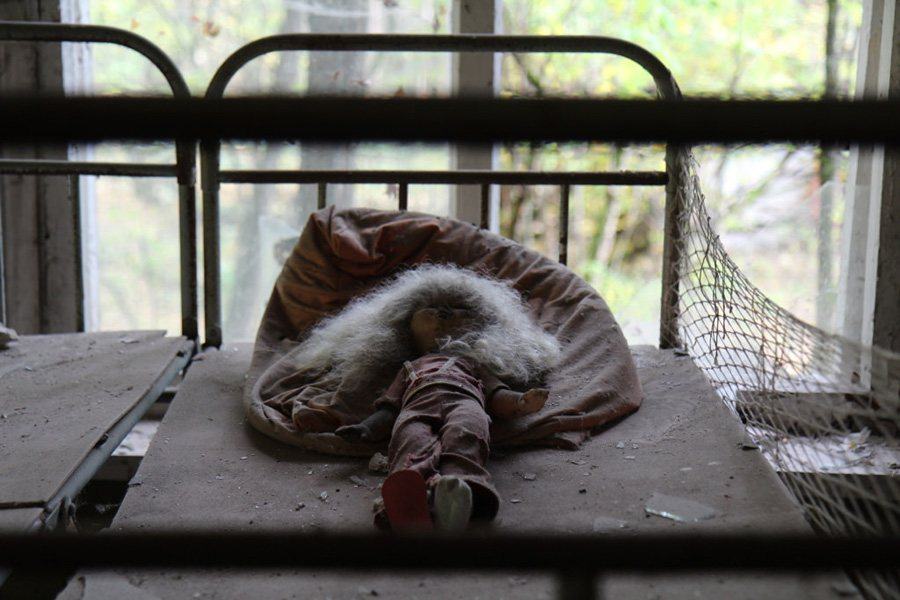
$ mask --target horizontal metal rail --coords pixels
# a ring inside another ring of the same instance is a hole
[[[375,140],[443,142],[542,141],[606,141],[624,143],[675,142],[679,143],[798,142],[833,144],[854,142],[892,145],[900,143],[900,100],[843,101],[839,100],[743,101],[689,100],[675,102],[634,100],[538,99],[288,97],[253,97],[217,99],[8,97],[0,99],[0,113],[6,118],[0,136],[4,141],[67,141],[207,139],[294,140],[346,141]]]
[[[144,163],[124,163],[48,160],[0,159],[0,174],[41,175],[84,175],[107,176],[144,177],[177,177],[178,166],[174,164]]]
[[[94,476],[128,434],[160,397],[176,377],[180,373],[187,367],[196,347],[192,341],[184,341],[181,348],[159,376],[131,409],[106,431],[101,440],[93,447],[47,503],[40,518],[48,528],[55,528],[60,517],[60,511],[65,510],[68,503],[74,501],[76,497]]]
[[[883,569],[900,567],[900,537],[836,538],[811,535],[707,534],[581,535],[540,534],[391,536],[368,533],[351,534],[274,532],[260,533],[229,533],[190,531],[148,531],[131,533],[14,535],[0,534],[0,565],[26,569],[44,569],[47,565],[90,568],[107,567],[174,567],[197,568],[228,567],[247,569],[292,567],[302,569],[329,569],[466,570],[481,571],[518,570],[604,572],[618,571],[653,572],[728,571],[819,572],[843,568]]]
[[[484,184],[509,185],[595,185],[664,186],[667,182],[667,174],[663,171],[577,172],[531,172],[463,170],[457,171],[361,170],[222,170],[220,174],[220,182],[225,183],[256,184],[421,184],[475,185]]]

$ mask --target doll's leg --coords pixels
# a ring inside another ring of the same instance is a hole
[[[392,473],[399,470],[412,470],[418,472],[426,481],[435,474],[440,452],[439,447],[440,442],[432,419],[406,418],[401,417],[396,423],[393,430],[389,446],[389,469]]]
[[[423,418],[419,415],[409,415],[408,412],[395,423],[389,447],[389,462],[390,474],[382,486],[382,498],[384,502],[384,508],[391,526],[395,531],[410,531],[430,529],[432,525],[427,496],[426,479],[433,477],[438,454],[439,441],[431,423],[432,419]]]
[[[444,403],[445,408],[444,423],[440,432],[440,455],[438,469],[443,476],[455,476],[466,482],[473,491],[473,505],[472,518],[476,520],[490,520],[494,518],[499,508],[499,496],[492,484],[490,475],[486,468],[489,453],[490,431],[490,419],[479,401],[463,393],[455,392],[447,394]]]

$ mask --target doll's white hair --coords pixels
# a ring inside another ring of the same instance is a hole
[[[512,386],[527,386],[537,382],[558,363],[560,349],[556,338],[544,331],[534,320],[519,294],[507,284],[463,268],[446,265],[424,265],[400,274],[368,294],[353,301],[341,312],[319,324],[293,353],[298,369],[329,374],[363,393],[372,393],[386,371],[395,372],[404,362],[416,356],[409,327],[411,316],[421,308],[444,305],[465,306],[476,315],[478,326],[457,339],[442,341],[441,352],[470,358]]]

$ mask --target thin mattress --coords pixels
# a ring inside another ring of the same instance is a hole
[[[548,449],[510,450],[493,456],[489,465],[503,502],[496,530],[605,534],[611,530],[626,534],[702,531],[735,533],[768,531],[794,533],[810,531],[799,510],[757,450],[742,448],[743,431],[689,358],[648,347],[634,347],[632,353],[646,398],[642,409],[614,427],[600,432],[575,452]],[[248,426],[241,400],[244,377],[253,350],[246,345],[209,353],[193,365],[165,417],[113,523],[113,530],[144,531],[178,529],[340,531],[371,529],[372,504],[383,476],[369,472],[366,459],[329,456],[278,443]],[[193,572],[187,571],[82,573],[75,576],[60,597],[66,600],[120,598],[356,598],[376,595],[389,598],[553,598],[555,580],[542,574],[417,574],[322,572]],[[669,576],[604,575],[600,583],[606,598],[835,598],[848,587],[841,575],[761,576],[753,573]],[[685,500],[704,506],[705,515],[697,522],[681,522],[647,513],[648,506],[685,510]]]

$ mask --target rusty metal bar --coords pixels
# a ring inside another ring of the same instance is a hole
[[[327,204],[327,182],[323,180],[318,180],[317,191],[317,209],[320,210],[326,208]]]
[[[570,185],[564,183],[560,188],[559,221],[559,262],[566,266],[568,259],[568,236],[569,214]]]
[[[339,97],[267,98],[256,97],[213,99],[7,97],[0,99],[0,111],[6,118],[0,137],[6,141],[95,141],[113,139],[160,140],[180,138],[348,141],[373,140],[444,142],[448,140],[471,142],[504,141],[602,141],[636,143],[671,142],[680,144],[749,142],[769,143],[790,141],[829,144],[853,142],[900,145],[900,100],[802,100],[720,101],[714,100],[654,101],[566,99],[364,98]]]
[[[220,183],[245,184],[310,184],[323,182],[349,184],[394,184],[400,182],[411,184],[446,184],[451,185],[480,184],[515,185],[557,185],[564,183],[575,185],[618,185],[641,186],[664,186],[668,178],[664,171],[577,172],[536,172],[464,170],[456,171],[363,170],[224,170],[219,173]]]
[[[484,183],[481,185],[480,208],[480,227],[483,229],[489,229],[490,225],[490,200],[491,188],[489,183]]]
[[[401,211],[406,211],[408,208],[408,184],[403,182],[399,184],[398,205],[398,209]]]
[[[0,565],[26,569],[46,569],[47,565],[92,568],[127,567],[150,568],[162,567],[263,569],[274,568],[327,569],[362,569],[510,571],[529,570],[573,573],[620,572],[671,573],[701,571],[827,572],[839,568],[887,569],[900,567],[900,538],[886,536],[853,538],[790,534],[778,535],[757,533],[719,534],[701,532],[630,535],[548,534],[495,534],[480,536],[392,536],[374,533],[233,532],[177,531],[109,532],[101,534],[0,534]]]
[[[82,175],[136,177],[176,177],[178,173],[178,166],[174,164],[145,163],[139,164],[78,161],[27,159],[5,159],[0,159],[0,174],[39,175]]]
[[[207,171],[213,161],[218,166],[218,151],[214,155],[207,153],[210,160],[201,160],[203,255],[204,290],[203,300],[204,304],[204,334],[203,347],[220,347],[223,340],[221,296],[219,205],[219,184]],[[201,157],[204,148],[208,142],[202,142],[201,147]]]
[[[682,185],[678,164],[678,147],[671,145],[667,146],[665,160],[669,177],[666,187],[666,199],[664,215],[663,260],[662,266],[659,346],[663,349],[681,348],[682,344],[679,331],[680,264],[681,260],[682,238],[683,199],[680,189]]]

